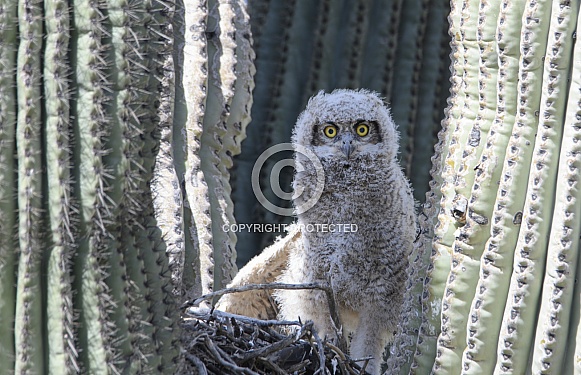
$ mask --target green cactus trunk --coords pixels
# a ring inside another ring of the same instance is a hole
[[[228,170],[244,136],[249,117],[254,70],[248,16],[242,3],[229,1],[204,1],[177,5],[165,0],[51,1],[21,1],[0,2],[0,267],[0,330],[0,364],[4,371],[35,374],[100,373],[175,373],[181,371],[181,333],[178,307],[188,295],[203,291],[193,287],[197,280],[205,280],[205,291],[224,286],[235,271],[235,235],[222,230],[222,225],[233,222]],[[205,197],[190,193],[190,185],[181,183],[193,174],[210,186]],[[191,87],[191,79],[200,79],[183,59],[198,55],[204,84]],[[191,28],[179,20],[192,21],[191,12],[198,14],[200,23]],[[189,262],[202,254],[204,269]],[[182,128],[193,137],[180,138]]]
[[[444,153],[433,159],[433,169],[442,171],[441,177],[433,175],[433,189],[424,205],[421,235],[411,259],[410,286],[415,292],[405,303],[415,311],[404,314],[402,330],[398,334],[392,350],[390,373],[444,374],[533,373],[577,373],[579,345],[575,334],[579,319],[579,290],[576,282],[579,221],[577,199],[577,133],[580,126],[577,51],[574,37],[579,15],[579,2],[490,1],[453,1],[450,17],[450,34],[452,38],[452,89],[442,136]],[[439,192],[441,197],[438,213],[430,204]],[[419,308],[415,299],[420,292],[423,303]],[[421,254],[431,254],[428,265]],[[416,351],[410,368],[410,352]]]

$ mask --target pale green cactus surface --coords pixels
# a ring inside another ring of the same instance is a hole
[[[388,373],[439,374],[581,374],[578,334],[581,289],[578,282],[578,250],[581,225],[578,186],[581,157],[579,150],[581,122],[580,101],[581,45],[576,43],[579,13],[579,1],[468,1],[453,1],[450,17],[452,87],[445,118],[433,162],[431,191],[427,193],[420,224],[422,229],[411,258],[409,289],[405,311],[388,360]]]

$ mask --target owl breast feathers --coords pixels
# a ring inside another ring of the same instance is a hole
[[[305,111],[298,118],[293,135],[293,141],[296,146],[295,161],[303,167],[295,175],[292,188],[299,193],[293,202],[297,212],[297,225],[286,241],[282,239],[242,269],[230,285],[235,286],[256,281],[278,281],[295,284],[299,283],[322,282],[331,286],[338,310],[341,327],[333,326],[325,293],[317,290],[279,290],[273,293],[279,318],[287,320],[312,320],[321,335],[332,340],[338,328],[350,339],[350,354],[352,358],[373,357],[368,370],[378,374],[382,352],[395,331],[403,301],[408,260],[416,233],[415,207],[410,186],[397,161],[398,145],[398,133],[387,108],[377,94],[364,90],[336,90],[329,94],[321,92],[310,99]],[[266,316],[267,312],[237,307],[236,299],[246,298],[242,294],[218,305],[222,309],[254,316]],[[266,280],[263,265],[272,262],[275,256],[284,265],[268,275],[272,280]],[[313,198],[317,198],[315,204],[307,210],[300,209]],[[325,180],[321,191],[317,184],[322,174]],[[313,154],[321,164],[312,163]]]

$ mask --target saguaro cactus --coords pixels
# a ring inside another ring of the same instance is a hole
[[[224,284],[235,270],[235,236],[221,231],[221,224],[232,219],[228,170],[232,156],[239,152],[249,118],[254,70],[248,19],[243,3],[232,1],[187,2],[115,0],[98,2],[36,1],[0,1],[0,298],[0,367],[18,373],[173,373],[180,370],[180,323],[178,308],[187,291],[203,284],[205,291]],[[202,197],[192,187],[202,188]],[[195,268],[194,259],[202,259]]]
[[[410,271],[410,285],[417,294],[410,293],[407,303],[410,308],[402,321],[402,328],[392,349],[390,373],[463,373],[574,373],[578,371],[578,344],[575,334],[579,320],[579,290],[576,282],[578,237],[580,226],[577,188],[579,109],[578,57],[580,46],[575,39],[580,4],[575,1],[468,1],[453,1],[450,17],[453,83],[447,114],[433,166],[433,183],[424,210],[423,228]],[[437,198],[440,202],[438,210],[433,210]]]

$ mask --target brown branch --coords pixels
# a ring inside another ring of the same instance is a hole
[[[315,373],[314,375],[321,373],[321,375],[326,375],[326,368],[325,366],[326,362],[323,344],[319,336],[316,331],[313,331],[313,335],[315,339],[317,345],[319,360],[319,368]]]
[[[185,356],[195,367],[198,372],[198,374],[203,375],[208,375],[207,372],[206,368],[202,361],[196,356],[186,352]]]
[[[195,318],[195,319],[208,320],[211,318],[218,318],[231,319],[233,318],[241,322],[249,324],[253,324],[260,327],[266,327],[280,325],[292,325],[301,326],[301,323],[297,321],[268,320],[265,320],[247,317],[242,315],[234,314],[214,309],[215,310],[209,311],[198,311],[190,309],[187,313]],[[185,320],[187,323],[187,317]]]
[[[193,301],[188,301],[182,305],[182,308],[197,306],[202,302],[223,295],[233,293],[237,293],[255,290],[267,290],[282,289],[291,290],[314,289],[322,290],[326,293],[331,318],[337,337],[339,346],[343,351],[347,350],[347,346],[343,336],[338,311],[333,292],[329,285],[325,283],[311,283],[297,284],[275,283],[267,283],[265,284],[250,284],[238,287],[227,288],[203,295]],[[276,324],[274,320],[262,321],[263,322],[274,322],[269,325],[298,325],[294,323]],[[241,316],[232,314],[233,317],[242,321]],[[196,309],[190,309],[189,312],[191,313]]]
[[[212,354],[216,360],[220,363],[220,365],[233,371],[237,371],[249,375],[259,375],[259,374],[247,368],[243,368],[238,366],[234,363],[226,359],[221,355],[216,347],[210,338],[206,336],[205,344],[208,349]]]

